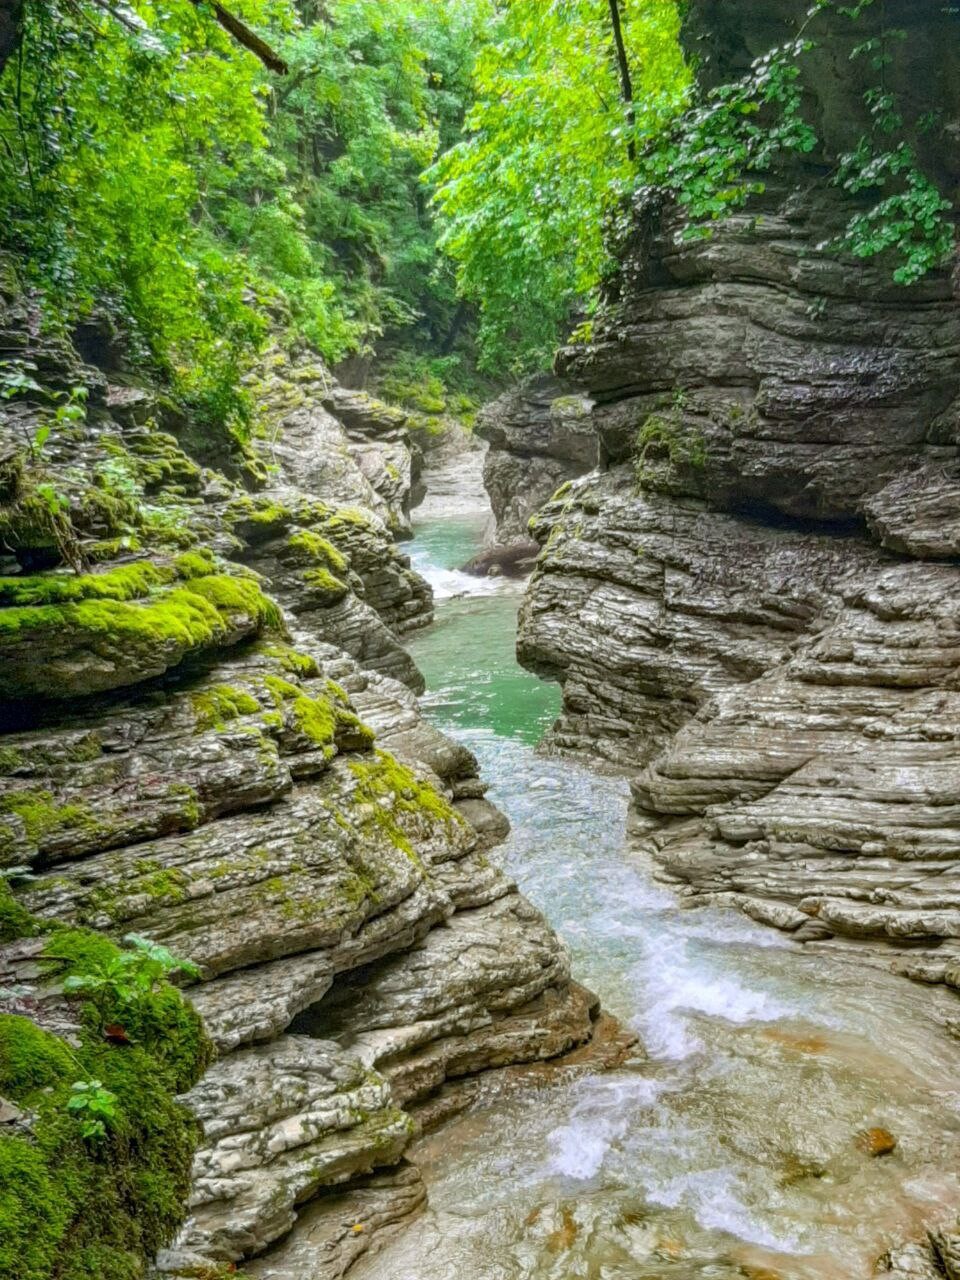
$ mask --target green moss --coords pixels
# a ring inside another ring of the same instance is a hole
[[[231,615],[245,615],[258,625],[279,628],[283,625],[279,607],[264,594],[256,581],[222,574],[193,579],[188,583],[137,602],[107,598],[83,599],[76,603],[18,606],[0,610],[0,643],[7,637],[26,644],[30,635],[52,630],[107,637],[116,642],[127,640],[154,648],[171,641],[186,650],[222,640],[232,629],[227,620]]]
[[[264,655],[277,659],[288,672],[303,678],[311,678],[319,675],[319,668],[315,658],[311,656],[300,652],[288,645],[272,643],[261,645],[258,651]]]
[[[142,598],[152,590],[170,583],[176,578],[176,570],[171,566],[160,566],[149,560],[143,560],[100,573],[79,575],[68,573],[57,573],[0,578],[0,605],[29,606],[97,600],[129,601]]]
[[[345,705],[349,705],[349,697],[345,689],[338,683],[331,679],[325,679],[324,686],[329,695]]]
[[[15,502],[0,509],[0,543],[8,548],[38,550],[53,552],[58,551],[58,541],[48,502],[33,493],[26,493],[17,498]]]
[[[224,515],[228,524],[247,536],[259,539],[272,536],[286,528],[294,521],[294,513],[288,506],[276,501],[245,494],[231,501]]]
[[[55,743],[31,743],[24,748],[0,747],[0,775],[10,774],[18,770],[33,771],[71,764],[92,762],[103,754],[102,743],[98,732],[90,731],[65,740],[58,737]]]
[[[278,677],[265,677],[264,684],[277,706],[285,708],[297,730],[319,747],[330,748],[334,747],[337,727],[337,717],[331,704],[324,699],[313,698],[304,693],[302,689]]]
[[[367,750],[374,742],[374,733],[340,700],[321,695],[308,694],[301,688],[279,677],[269,676],[264,678],[264,686],[277,707],[283,709],[284,717],[303,736],[332,756],[336,747],[343,742],[352,750]]]
[[[225,684],[219,684],[194,693],[190,695],[196,719],[196,727],[198,732],[213,728],[220,729],[228,722],[243,716],[255,714],[260,710],[260,704],[248,693]]]
[[[304,580],[314,593],[329,598],[331,603],[335,603],[342,599],[348,589],[346,584],[325,567],[306,570],[303,575]]]
[[[94,483],[83,491],[74,507],[73,521],[77,528],[86,533],[106,538],[120,538],[131,533],[139,525],[139,515],[136,503],[130,495],[110,488],[100,476],[94,476]]]
[[[350,527],[370,530],[374,527],[368,514],[359,507],[343,507],[335,509],[326,521],[327,529],[336,530],[337,528]]]
[[[278,605],[263,593],[258,583],[253,578],[245,579],[223,574],[192,579],[187,589],[212,604],[221,612],[245,613],[273,629],[283,629],[282,614]]]
[[[183,553],[175,558],[174,565],[180,578],[188,580],[200,578],[216,572],[216,565],[212,553],[205,549],[201,549]]]
[[[35,936],[39,931],[39,927],[31,916],[16,900],[5,878],[0,877],[0,943],[8,942],[21,937]]]
[[[671,467],[702,469],[706,462],[706,446],[702,435],[695,431],[684,429],[683,415],[684,399],[680,396],[675,398],[673,406],[666,414],[655,413],[648,416],[642,424],[637,434],[634,451],[634,466],[638,486],[642,488],[649,478],[649,463],[655,459],[666,460]]]
[[[120,886],[101,885],[94,889],[89,895],[90,918],[96,922],[98,916],[105,916],[112,924],[119,925],[129,917],[128,903],[132,895],[145,894],[158,903],[176,904],[186,900],[189,880],[185,873],[177,869],[163,869],[158,866],[156,870],[141,874]]]
[[[372,759],[351,761],[349,767],[357,782],[354,794],[355,801],[371,810],[363,824],[380,832],[418,865],[422,865],[410,839],[401,815],[408,815],[450,827],[463,825],[464,820],[443,796],[432,787],[422,782],[408,769],[387,753],[377,750]]]
[[[26,788],[0,795],[0,814],[17,818],[30,845],[41,846],[48,837],[72,828],[88,828],[94,821],[94,816],[88,805],[80,804],[58,804],[51,792],[41,789]],[[12,854],[17,844],[12,830],[0,828],[0,858]]]
[[[85,542],[84,549],[87,559],[92,564],[97,564],[117,559],[125,554],[138,552],[142,550],[142,544],[138,536],[131,533],[112,538],[100,539],[93,542]]]
[[[180,447],[176,438],[168,433],[157,430],[155,424],[151,424],[151,429],[143,435],[134,437],[126,442],[133,459],[141,482],[147,492],[162,489],[195,493],[200,488],[201,469]]]
[[[345,573],[348,569],[349,565],[346,557],[326,539],[312,531],[302,530],[291,535],[287,542],[287,548],[299,557],[307,559],[331,570],[335,573]]]
[[[183,1217],[200,1126],[174,1096],[193,1085],[211,1058],[212,1050],[199,1018],[175,988],[162,984],[129,1006],[78,1005],[80,1035],[71,1045],[23,1016],[0,1015],[0,1093],[29,1116],[29,1128],[4,1131],[0,1138],[0,1280],[141,1280],[155,1251],[171,1241]],[[53,980],[88,971],[117,957],[117,947],[89,931],[55,929],[46,942],[43,960]],[[103,1139],[85,1140],[67,1105],[74,1081],[98,1079],[115,1097],[115,1114]],[[105,1041],[101,1030],[105,1019],[123,1026],[129,1041],[123,1045]]]

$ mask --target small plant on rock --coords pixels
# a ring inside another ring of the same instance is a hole
[[[191,962],[177,958],[164,946],[134,934],[129,934],[123,939],[130,949],[122,951],[84,973],[71,975],[64,981],[64,991],[71,994],[85,994],[91,996],[103,1018],[112,1017],[125,1007],[136,1006],[154,993],[161,981],[177,973],[192,977],[199,977],[199,969]]]
[[[81,1134],[84,1139],[98,1141],[106,1138],[108,1130],[117,1116],[117,1096],[97,1079],[76,1081],[71,1088],[71,1096],[67,1103],[67,1110],[78,1119]]]

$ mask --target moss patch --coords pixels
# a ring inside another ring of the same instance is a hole
[[[302,678],[311,678],[319,675],[319,667],[315,658],[309,655],[302,653],[287,644],[262,644],[257,651],[265,656],[275,658],[283,667],[288,672]],[[342,700],[346,701],[345,693]]]
[[[62,698],[86,695],[141,682],[176,666],[185,656],[200,650],[233,645],[244,637],[269,629],[283,630],[282,613],[254,578],[215,574],[172,585],[139,600],[85,599],[76,602],[0,608],[0,699],[21,699],[31,696]]]
[[[19,828],[29,845],[39,847],[52,835],[76,828],[88,828],[94,821],[94,815],[86,804],[58,804],[50,791],[33,788],[24,788],[0,795],[0,819],[7,818],[13,820],[0,823],[0,863],[15,856],[19,843],[16,837]]]
[[[349,567],[347,559],[332,543],[313,531],[301,530],[294,534],[288,539],[287,547],[296,556],[327,568],[335,573],[345,573]]]
[[[399,849],[418,864],[422,865],[410,839],[401,815],[406,815],[433,823],[441,823],[448,827],[464,825],[464,819],[433,787],[421,781],[407,768],[386,752],[377,750],[372,760],[350,761],[349,768],[357,782],[354,796],[356,801],[372,811],[362,824],[384,835]]]
[[[124,602],[142,598],[154,590],[175,581],[177,573],[173,566],[161,566],[150,560],[143,560],[100,573],[79,575],[68,573],[54,573],[0,578],[0,606],[32,606],[69,603],[91,600],[110,600]]]
[[[374,734],[340,698],[307,693],[301,688],[279,677],[267,676],[264,680],[264,687],[277,708],[283,712],[284,718],[300,734],[331,757],[341,744],[353,750],[367,749],[373,745]]]
[[[99,1008],[88,1002],[78,1005],[81,1027],[78,1044],[72,1046],[27,1018],[13,1014],[0,1015],[0,1093],[29,1117],[29,1128],[6,1129],[0,1137],[0,1280],[140,1280],[153,1253],[171,1241],[184,1215],[199,1125],[174,1096],[194,1084],[213,1054],[199,1018],[175,988],[165,983],[132,1003],[106,999]],[[106,939],[82,930],[53,929],[47,941],[43,961],[55,979],[109,965],[119,950]],[[84,1138],[76,1118],[67,1108],[74,1082],[97,1080],[115,1097],[114,1115],[103,1138]],[[106,1020],[122,1025],[129,1040],[121,1044],[106,1041],[101,1030]]]
[[[196,727],[198,732],[214,728],[221,729],[229,722],[242,716],[256,714],[260,709],[260,703],[248,693],[225,684],[219,684],[194,693],[190,695],[196,719]]]

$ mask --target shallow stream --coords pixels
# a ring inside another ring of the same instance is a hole
[[[711,1277],[773,1280],[867,1280],[882,1252],[938,1218],[952,1222],[960,1206],[960,1046],[942,1030],[943,999],[881,970],[804,950],[731,910],[684,910],[626,843],[627,784],[536,753],[535,745],[559,707],[558,691],[518,668],[513,647],[521,584],[468,578],[455,571],[477,548],[485,519],[482,505],[454,489],[424,509],[410,553],[437,593],[437,621],[409,646],[427,679],[426,708],[434,722],[474,749],[494,800],[513,822],[512,836],[497,856],[568,943],[576,977],[599,993],[605,1007],[637,1031],[646,1055],[613,1072],[525,1090],[446,1125],[414,1152],[429,1186],[430,1209],[378,1255],[361,1261],[351,1275],[368,1280],[682,1280]],[[863,1134],[887,1130],[898,1142],[892,1155],[870,1156]]]

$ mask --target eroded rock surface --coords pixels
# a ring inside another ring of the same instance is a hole
[[[165,1274],[194,1277],[259,1254],[282,1239],[304,1272],[334,1280],[373,1239],[424,1203],[419,1175],[402,1157],[434,1094],[448,1082],[496,1066],[551,1058],[590,1040],[598,1013],[595,999],[571,983],[567,956],[549,926],[485,855],[509,828],[485,795],[473,754],[424,722],[414,692],[423,684],[399,637],[432,618],[431,591],[393,541],[406,533],[414,462],[403,413],[336,386],[310,353],[272,351],[254,381],[262,431],[244,451],[225,448],[221,471],[190,456],[191,423],[157,391],[91,368],[61,342],[31,338],[27,303],[11,284],[2,337],[29,358],[40,388],[5,406],[0,455],[0,520],[5,574],[0,578],[0,867],[16,869],[17,903],[36,919],[160,941],[199,970],[189,991],[220,1057],[184,1099],[203,1125],[187,1222],[157,1264]],[[22,449],[66,386],[88,389],[86,420],[52,437],[41,466]],[[53,526],[38,503],[41,482],[61,486],[69,520]],[[3,950],[14,977],[33,966],[38,944],[29,938]],[[70,1035],[69,1003],[60,996],[41,1005],[43,1018]],[[314,1198],[305,1233],[289,1233]]]
[[[551,738],[555,749],[581,751],[634,775],[635,833],[672,882],[694,898],[729,901],[811,945],[852,939],[916,979],[956,985],[960,924],[960,746],[956,698],[960,680],[957,547],[960,367],[960,298],[955,270],[934,271],[913,288],[894,287],[886,260],[857,264],[825,248],[857,207],[817,175],[817,165],[850,143],[862,112],[855,72],[839,78],[827,52],[853,38],[838,15],[825,15],[831,38],[812,52],[807,82],[823,148],[809,165],[784,165],[756,200],[707,239],[683,239],[683,215],[666,200],[643,197],[589,343],[561,350],[556,369],[581,388],[598,445],[599,469],[555,496],[533,519],[542,552],[521,616],[520,657],[563,682],[563,712]],[[705,0],[689,6],[685,25],[708,83],[738,73],[790,26],[786,2],[731,11]],[[927,78],[896,72],[899,90],[917,107],[936,75],[957,69],[956,15],[929,4],[896,5]],[[957,180],[956,153],[939,148],[929,161],[945,182]],[[950,120],[960,115],[954,92],[942,106]]]
[[[528,566],[537,551],[528,528],[530,518],[558,489],[596,465],[598,454],[597,438],[590,417],[592,402],[579,386],[548,376],[533,377],[484,407],[477,418],[476,433],[490,443],[484,460],[483,477],[496,523],[487,547],[474,564],[477,572],[487,572],[494,564],[510,571]]]

